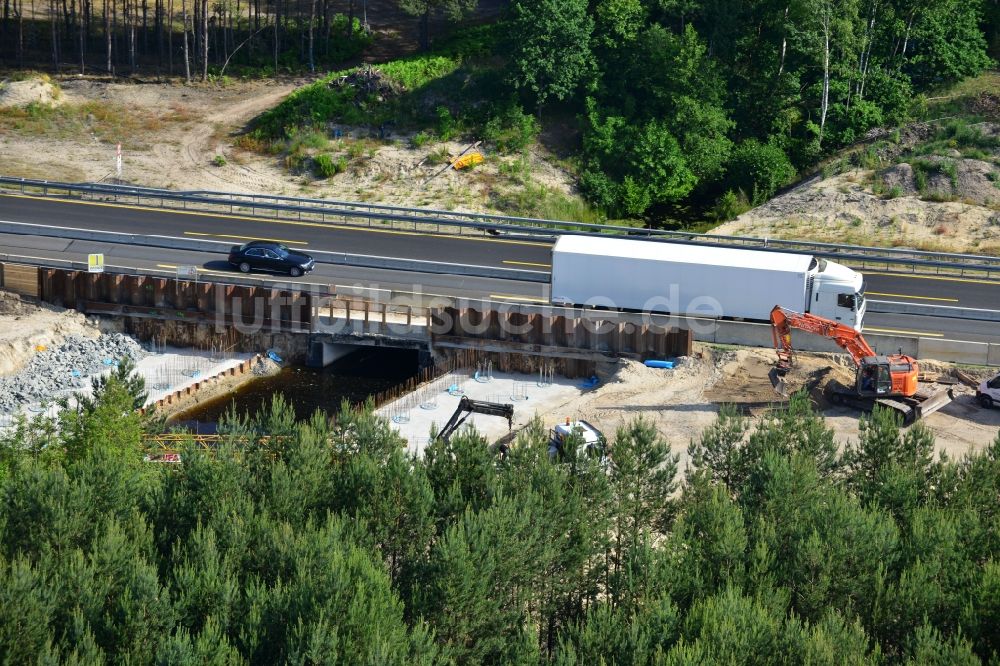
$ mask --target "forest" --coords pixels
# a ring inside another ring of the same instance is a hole
[[[987,449],[956,461],[934,455],[933,437],[919,425],[902,432],[887,411],[864,419],[859,439],[842,450],[803,395],[753,421],[728,407],[689,449],[684,466],[651,426],[638,419],[621,428],[596,456],[567,445],[561,457],[549,458],[545,433],[536,422],[502,456],[472,430],[430,446],[422,459],[409,458],[396,434],[367,407],[298,422],[280,399],[254,418],[229,416],[225,444],[212,451],[188,445],[177,464],[143,462],[143,432],[151,424],[134,410],[144,391],[124,365],[75,408],[64,408],[56,422],[22,422],[0,441],[0,659],[3,663],[256,664],[995,664],[1000,656],[1000,437]]]
[[[652,220],[698,216],[725,220],[762,201],[839,149],[871,136],[892,138],[892,129],[913,119],[928,120],[928,100],[939,92],[994,65],[1000,5],[993,1],[834,0],[730,1],[705,0],[512,0],[498,24],[461,29],[426,53],[383,65],[380,72],[387,81],[375,90],[340,85],[354,70],[337,71],[298,91],[259,120],[250,138],[280,151],[295,143],[294,136],[335,123],[390,124],[439,136],[465,135],[501,152],[524,150],[545,127],[571,131],[574,141],[568,163],[584,196],[610,218]]]
[[[761,202],[840,148],[872,136],[891,137],[891,130],[912,119],[928,120],[928,101],[952,85],[993,66],[1000,51],[1000,2],[993,0],[511,0],[501,3],[500,19],[475,26],[478,0],[255,0],[219,2],[204,0],[51,0],[24,7],[24,0],[2,0],[0,11],[0,65],[45,67],[58,72],[127,75],[168,75],[221,80],[226,72],[254,76],[313,72],[322,76],[261,118],[244,145],[279,154],[303,131],[326,132],[330,123],[393,127],[426,137],[482,139],[499,152],[524,150],[545,126],[569,131],[574,140],[567,165],[585,197],[609,218],[655,221],[670,218],[728,219]],[[379,64],[384,81],[355,85],[357,60],[376,39],[367,22],[379,18],[403,24],[424,52]],[[293,170],[310,167],[293,153],[287,161]]]

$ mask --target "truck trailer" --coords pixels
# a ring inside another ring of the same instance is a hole
[[[820,316],[861,330],[865,307],[863,275],[840,264],[808,255],[713,246],[564,234],[557,239],[552,253],[551,302],[557,305],[596,307],[687,316],[722,318],[767,322],[775,305]]]

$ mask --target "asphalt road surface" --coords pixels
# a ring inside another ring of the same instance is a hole
[[[238,244],[251,240],[275,240],[305,251],[328,251],[481,266],[546,271],[550,266],[550,244],[539,240],[470,236],[453,236],[362,227],[338,226],[311,221],[277,220],[14,195],[0,195],[0,221],[217,241]],[[540,304],[547,301],[545,284],[493,279],[356,268],[319,263],[314,272],[298,281],[279,276],[255,275],[275,282],[332,285],[341,293],[353,289],[360,294],[380,289],[421,294],[505,300]],[[152,274],[173,275],[177,265],[198,264],[206,274],[232,274],[223,255],[103,243],[29,235],[0,235],[0,251],[19,256],[84,261],[87,253],[104,252],[106,265],[141,269]],[[893,301],[928,307],[943,306],[992,310],[1000,309],[1000,282],[956,277],[907,275],[873,271],[865,271],[868,301]],[[945,339],[1000,342],[1000,323],[919,315],[867,313],[865,331],[904,335],[915,335]]]

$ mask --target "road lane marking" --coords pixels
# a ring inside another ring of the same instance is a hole
[[[530,262],[510,260],[503,260],[502,263],[505,264],[526,266],[546,268],[550,268],[553,266],[548,263],[544,263]]]
[[[473,237],[451,234],[437,234],[422,232],[359,227],[348,224],[331,222],[310,222],[273,219],[230,214],[148,207],[135,205],[52,198],[47,197],[6,193],[0,193],[0,197],[15,198],[61,203],[128,209],[138,211],[207,217],[229,220],[233,219],[268,224],[276,224],[319,228],[407,236],[446,238],[461,240],[526,246],[551,247],[551,243],[480,237]]]
[[[548,303],[547,299],[514,295],[498,294],[490,294],[488,298],[492,298],[506,300],[530,302],[547,304]]]
[[[912,331],[891,329],[887,329],[865,326],[864,329],[865,332],[906,335],[910,335],[920,337],[943,337],[944,334],[940,333],[926,332]]]
[[[965,278],[940,276],[904,274],[886,272],[870,271],[865,270],[862,274],[867,275],[878,275],[892,277],[933,280],[964,283],[985,284],[1000,287],[1000,281],[996,280]]]
[[[279,239],[251,236],[246,236],[223,234],[215,234],[202,232],[184,231],[184,235],[204,237],[211,237],[255,241],[265,241],[298,245],[308,245],[309,243],[305,241],[301,241],[285,239]]]
[[[957,302],[960,300],[956,298],[933,297],[925,296],[908,295],[889,293],[866,291],[865,293],[866,297],[870,295],[909,299],[924,300],[936,301]]]
[[[280,276],[258,273],[249,275],[241,273],[234,273],[205,269],[198,267],[199,275],[211,275],[230,278],[238,275],[242,275],[249,278],[257,280],[274,282],[280,285],[287,284],[325,286],[329,286],[324,283],[291,280]],[[167,270],[158,272],[170,272],[176,269],[177,265],[167,264],[157,264],[158,269],[169,269]]]

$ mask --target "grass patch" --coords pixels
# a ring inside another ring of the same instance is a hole
[[[414,148],[418,149],[422,147],[432,140],[433,136],[429,132],[421,131],[411,137],[410,141],[410,145]]]
[[[104,142],[112,143],[121,142],[127,150],[145,147],[144,139],[146,134],[162,129],[163,121],[160,117],[118,104],[96,101],[90,101],[79,104],[65,104],[57,107],[33,102],[23,107],[0,107],[0,131],[16,132],[23,136],[42,136],[59,139],[92,135]]]
[[[1000,137],[984,134],[981,128],[967,119],[960,118],[950,120],[936,131],[933,137],[919,146],[913,151],[913,155],[935,155],[950,156],[955,149],[965,157],[977,159],[987,159],[991,156],[993,151],[1000,147]]]
[[[460,132],[466,119],[449,108],[425,103],[430,99],[447,99],[459,108],[472,107],[464,102],[482,98],[482,90],[498,87],[481,85],[484,72],[495,70],[496,66],[488,62],[480,62],[496,42],[498,32],[495,24],[463,30],[463,36],[436,47],[433,52],[420,54],[378,65],[374,80],[378,83],[373,87],[350,85],[353,78],[366,76],[360,67],[333,72],[313,83],[297,89],[275,107],[257,118],[249,135],[260,141],[279,141],[287,139],[296,130],[324,127],[328,123],[377,126],[386,124],[435,127],[439,134],[453,135]]]
[[[451,155],[446,146],[442,146],[430,153],[427,157],[427,161],[432,164],[443,164],[450,163],[452,159]]]
[[[494,195],[493,204],[499,210],[509,215],[516,216],[595,224],[607,223],[607,216],[580,198],[571,196],[540,185],[530,185],[515,191]],[[641,227],[641,223],[627,225]]]
[[[348,166],[348,162],[346,157],[342,155],[335,159],[331,155],[323,153],[314,157],[312,162],[315,175],[320,178],[329,178],[346,170]]]

